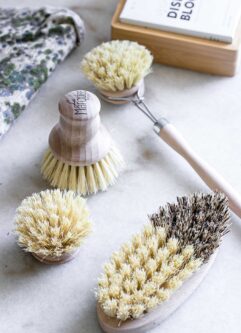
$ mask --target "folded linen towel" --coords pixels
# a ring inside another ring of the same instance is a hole
[[[7,132],[15,120],[25,108],[41,86],[53,71],[58,63],[64,60],[69,53],[81,42],[84,36],[84,26],[83,22],[79,16],[71,10],[63,8],[44,7],[39,9],[32,9],[28,8],[18,9],[4,9],[0,8],[0,138]]]

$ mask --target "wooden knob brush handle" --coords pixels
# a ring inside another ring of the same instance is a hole
[[[73,91],[64,96],[59,103],[59,110],[60,116],[59,121],[52,130],[49,137],[49,145],[52,151],[57,158],[72,165],[83,166],[94,164],[103,158],[109,151],[111,143],[110,137],[105,128],[101,125],[99,113],[101,107],[99,99],[93,94],[87,91],[81,90]]]
[[[155,131],[161,138],[164,141],[187,161],[190,165],[208,186],[213,191],[217,190],[225,193],[229,200],[229,207],[235,214],[241,218],[241,197],[239,193],[212,167],[208,163],[198,156],[174,126],[169,123],[162,117],[155,126],[154,129]]]

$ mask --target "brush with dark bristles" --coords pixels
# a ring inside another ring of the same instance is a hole
[[[81,65],[82,71],[86,76],[96,87],[100,92],[102,97],[111,103],[117,104],[132,103],[137,107],[151,120],[154,125],[154,130],[158,135],[165,142],[185,159],[196,172],[210,188],[211,190],[225,193],[229,200],[229,204],[234,213],[241,217],[241,197],[239,193],[233,189],[231,185],[209,165],[196,154],[173,125],[168,122],[164,117],[155,117],[144,101],[144,77],[150,72],[153,58],[149,50],[135,42],[114,40],[100,45],[91,50],[84,58]]]
[[[187,299],[204,278],[212,264],[216,254],[215,250],[219,247],[223,236],[229,231],[230,222],[229,217],[228,201],[224,195],[219,193],[212,194],[195,194],[189,197],[178,198],[177,202],[160,208],[159,212],[150,216],[150,223],[144,227],[143,231],[133,237],[129,243],[123,245],[119,251],[114,253],[109,262],[104,267],[104,271],[98,281],[97,302],[98,319],[103,330],[108,333],[120,332],[131,333],[144,333],[155,327]]]

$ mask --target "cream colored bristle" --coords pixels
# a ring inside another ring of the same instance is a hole
[[[178,198],[178,202],[160,208],[159,213],[150,216],[151,223],[144,228],[142,232],[134,236],[130,242],[123,245],[119,251],[114,253],[108,263],[104,265],[104,270],[98,282],[97,298],[100,306],[105,314],[121,321],[138,318],[168,299],[176,289],[208,260],[220,243],[223,235],[227,234],[229,227],[229,213],[227,199],[220,193],[209,194],[195,194],[189,198],[185,197]]]
[[[54,187],[64,190],[72,190],[81,194],[82,195],[86,195],[98,192],[99,190],[104,191],[108,188],[108,186],[114,184],[119,174],[119,171],[124,167],[124,162],[116,147],[112,146],[108,154],[101,160],[92,165],[84,166],[74,166],[57,159],[50,149],[47,150],[42,163],[41,172],[44,178]]]
[[[104,43],[90,51],[86,55],[81,63],[81,69],[88,79],[99,89],[109,91],[122,91],[126,89],[129,89],[136,85],[149,73],[153,58],[149,50],[135,42],[115,40],[110,42]]]
[[[109,263],[105,265],[103,274],[99,280],[98,285],[97,298],[103,310],[108,316],[116,318],[123,321],[129,318],[138,318],[144,313],[153,308],[168,298],[182,283],[190,275],[202,264],[202,260],[195,258],[193,254],[194,250],[190,245],[182,249],[178,244],[178,240],[173,238],[166,241],[166,233],[164,228],[156,228],[151,225],[147,225],[141,233],[133,237],[131,242],[123,246],[120,251],[114,253]]]
[[[59,190],[47,190],[32,195],[23,200],[20,206],[17,210],[15,221],[18,243],[25,251],[46,257],[59,257],[65,254],[70,253],[77,249],[91,230],[91,224],[89,220],[89,212],[87,208],[85,200],[78,195],[76,195],[73,191],[63,192]]]

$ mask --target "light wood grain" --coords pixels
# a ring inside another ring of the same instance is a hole
[[[105,315],[98,303],[97,304],[97,314],[100,325],[104,332],[109,333],[144,333],[148,332],[156,327],[169,316],[188,299],[204,279],[212,265],[217,255],[217,250],[212,256],[207,264],[204,264],[198,272],[194,273],[192,277],[186,281],[184,283],[171,297],[170,299],[159,306],[154,310],[146,314],[139,319],[135,320],[128,320],[120,324],[120,321],[109,317]]]
[[[229,203],[230,208],[237,216],[241,218],[241,195],[211,166],[197,154],[191,147],[188,143],[173,125],[169,123],[166,119],[162,117],[158,119],[151,119],[154,123],[154,131],[158,134],[160,138],[185,159],[193,169],[207,185],[212,191],[219,191],[223,193],[227,196]],[[125,91],[112,93],[113,92],[105,92],[106,99],[113,104],[111,98],[116,97],[124,98],[125,102],[133,102],[136,98],[140,103],[141,99],[138,99],[139,91],[137,96],[137,94],[133,94],[131,99],[130,90],[123,90]],[[139,86],[144,87],[144,82]],[[135,101],[134,103],[137,107],[138,106]]]
[[[161,139],[165,142],[188,162],[193,169],[201,178],[208,186],[212,191],[219,191],[225,193],[228,199],[230,209],[239,217],[241,218],[241,196],[220,174],[211,166],[197,154],[195,152],[183,137],[173,125],[168,123],[160,129],[159,135]]]
[[[32,253],[32,256],[42,263],[49,265],[57,265],[66,263],[72,260],[77,256],[79,252],[79,248],[69,253],[65,253],[62,255],[58,257],[48,256],[44,256],[34,253]]]
[[[238,29],[234,42],[231,44],[222,43],[199,38],[161,31],[156,29],[146,28],[119,22],[119,17],[126,0],[120,0],[112,20],[112,39],[129,40],[136,41],[145,46],[153,53],[155,61],[162,64],[189,69],[201,72],[228,76],[232,76],[237,72],[238,66],[239,51],[241,35],[241,28]]]
[[[122,104],[126,104],[130,102],[128,99],[126,101],[125,98],[132,98],[135,94],[138,91],[141,96],[143,96],[145,91],[144,80],[142,79],[138,84],[134,86],[130,89],[128,89],[121,91],[114,91],[116,92],[103,90],[100,89],[99,91],[101,94],[101,98],[106,101],[110,103],[118,105]],[[114,98],[121,98],[124,97],[124,99],[122,100],[114,100]]]
[[[94,94],[87,91],[80,90],[76,91],[73,91],[64,96],[59,103],[59,110],[60,116],[58,124],[51,131],[49,138],[49,145],[56,158],[74,166],[85,166],[93,164],[97,162],[107,155],[110,149],[111,141],[110,137],[105,128],[101,125],[99,113],[100,111],[100,101]]]

